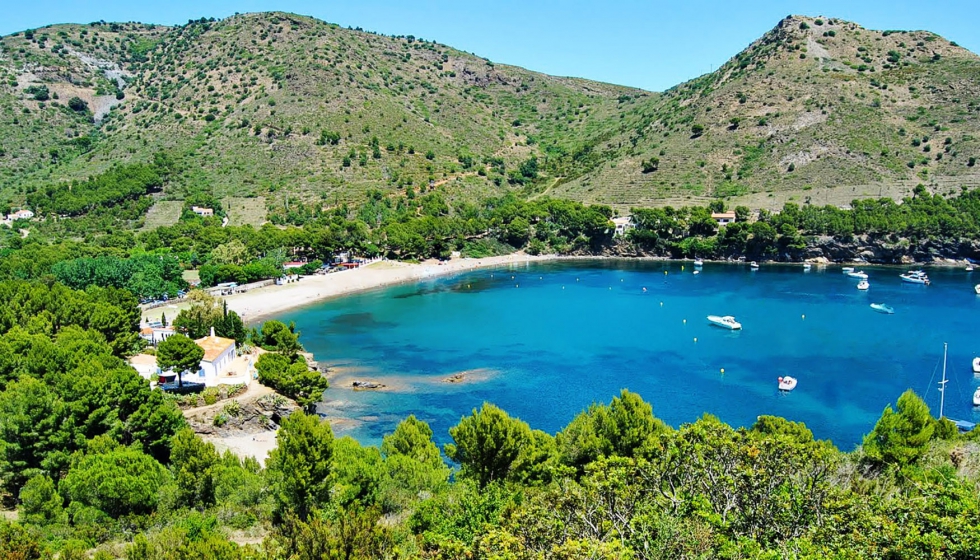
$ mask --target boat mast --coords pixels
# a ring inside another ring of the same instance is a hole
[[[944,407],[945,387],[947,382],[946,375],[946,365],[947,343],[944,343],[944,356],[943,369],[942,380],[940,383],[940,391],[941,395],[940,410],[939,419],[942,419],[944,415]]]

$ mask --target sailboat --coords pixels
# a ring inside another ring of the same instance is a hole
[[[941,421],[944,417],[945,388],[948,382],[946,374],[947,343],[944,343],[944,355],[943,362],[942,379],[939,384],[939,389],[941,398],[940,402],[939,417]],[[962,431],[969,431],[976,427],[974,423],[962,420],[948,419]],[[976,393],[973,397],[977,397]]]

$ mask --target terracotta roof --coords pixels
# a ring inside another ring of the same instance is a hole
[[[195,341],[198,345],[203,348],[205,352],[202,361],[214,362],[227,348],[235,346],[235,340],[216,336],[208,336]]]
[[[712,213],[711,216],[714,219],[735,219],[736,215],[734,211],[730,211],[732,212]]]
[[[147,354],[138,354],[129,358],[129,363],[132,365],[143,365],[156,366],[157,364],[156,356],[151,355]]]

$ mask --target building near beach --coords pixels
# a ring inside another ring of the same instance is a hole
[[[213,327],[209,336],[196,340],[196,344],[205,351],[196,378],[189,379],[185,378],[186,381],[195,381],[212,387],[221,383],[221,378],[226,375],[236,354],[236,340],[215,336]]]
[[[722,227],[734,222],[736,218],[736,215],[734,211],[730,212],[712,213],[711,218],[716,221],[719,227]]]
[[[625,235],[627,231],[632,230],[635,226],[631,216],[626,216],[624,217],[617,217],[612,219],[615,229],[614,236],[620,236]]]

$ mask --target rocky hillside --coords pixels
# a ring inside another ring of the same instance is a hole
[[[972,158],[980,156],[980,57],[928,31],[872,31],[842,20],[793,16],[786,19],[715,72],[680,85],[637,110],[644,115],[641,124],[594,148],[607,154],[605,162],[596,169],[553,190],[554,194],[578,199],[644,205],[716,197],[741,197],[763,207],[764,199],[790,194],[817,203],[847,203],[858,193],[871,195],[906,194],[919,182],[938,187],[980,186],[980,169]]]
[[[790,17],[715,72],[658,94],[584,80],[553,77],[499,64],[419,38],[382,36],[289,14],[265,13],[196,21],[174,28],[137,24],[62,25],[0,38],[0,206],[18,206],[38,187],[96,174],[119,162],[149,162],[155,153],[166,152],[176,164],[161,197],[260,197],[273,209],[299,200],[327,205],[364,198],[371,189],[406,197],[437,187],[451,199],[470,199],[511,189],[525,196],[550,195],[620,206],[692,203],[723,196],[762,207],[767,201],[793,198],[831,204],[862,195],[900,194],[921,182],[939,189],[980,184],[974,157],[980,156],[980,58],[930,32],[871,31],[841,20]]]
[[[418,191],[445,184],[448,191],[471,198],[527,183],[535,173],[521,174],[521,164],[538,157],[537,168],[544,173],[547,152],[576,153],[601,124],[619,116],[623,99],[656,97],[637,90],[582,80],[552,77],[502,65],[414,37],[388,37],[338,27],[315,19],[278,13],[243,15],[216,22],[202,20],[169,30],[135,25],[56,26],[2,39],[7,77],[0,94],[12,117],[2,124],[3,130],[27,127],[44,135],[2,134],[5,153],[0,163],[10,182],[26,189],[39,183],[89,175],[117,162],[149,159],[157,150],[172,154],[179,166],[167,195],[180,197],[190,191],[206,191],[218,197],[279,194],[330,201],[362,197],[368,189]],[[108,111],[72,111],[65,106],[66,96],[78,95],[93,109],[109,104],[101,92],[123,101]],[[88,59],[120,69],[122,93],[116,92],[101,70],[83,62]],[[59,99],[38,102],[32,92],[43,85]],[[76,149],[75,136],[90,138],[89,151]],[[135,46],[147,47],[134,57]]]

